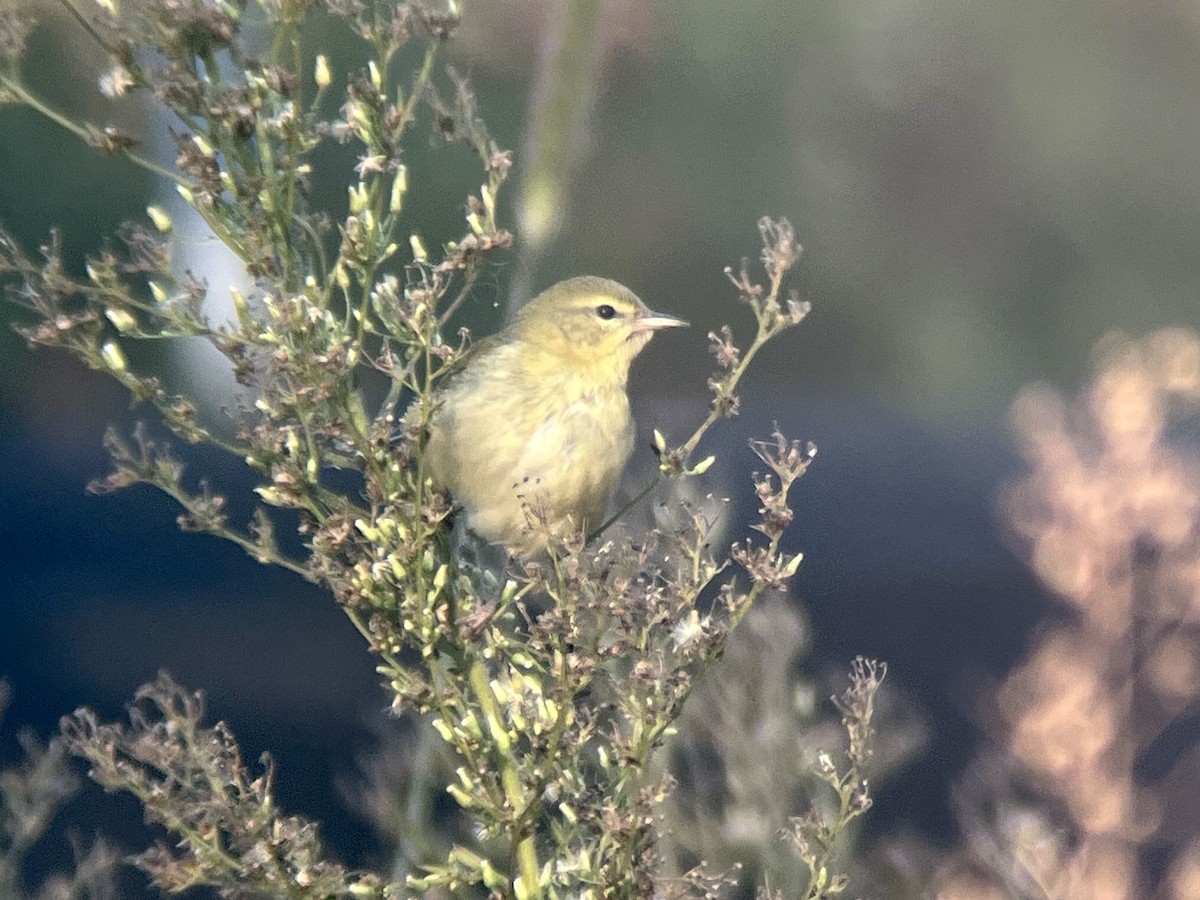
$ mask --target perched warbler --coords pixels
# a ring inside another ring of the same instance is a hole
[[[511,327],[477,344],[436,393],[427,446],[427,465],[435,483],[447,489],[466,514],[468,527],[487,541],[501,544],[519,556],[531,556],[546,547],[547,533],[559,539],[600,526],[619,477],[633,449],[635,431],[626,389],[631,363],[658,329],[687,325],[682,320],[653,312],[631,291],[615,281],[587,276],[561,281],[522,307]]]

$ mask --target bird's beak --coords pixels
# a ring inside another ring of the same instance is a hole
[[[681,319],[667,315],[654,312],[639,316],[632,324],[632,329],[634,333],[649,331],[653,331],[664,328],[681,327],[689,327],[689,323]]]

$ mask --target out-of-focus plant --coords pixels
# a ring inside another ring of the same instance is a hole
[[[24,757],[18,764],[0,770],[0,897],[13,900],[112,900],[117,896],[114,876],[118,856],[107,843],[97,840],[86,852],[79,844],[75,848],[75,863],[72,873],[50,876],[32,892],[28,890],[24,868],[28,858],[39,842],[46,840],[55,814],[78,790],[79,780],[71,770],[66,743],[60,736],[43,745],[27,730],[18,734]],[[1,722],[12,695],[8,682],[0,681],[0,718]]]
[[[852,822],[869,808],[868,771],[874,776],[872,737],[876,695],[886,673],[886,665],[859,658],[852,667],[850,688],[834,698],[847,746],[843,763],[832,749],[839,737],[817,702],[817,687],[797,669],[807,643],[807,626],[794,604],[779,596],[754,606],[730,643],[718,677],[707,679],[681,717],[678,736],[671,746],[672,773],[679,782],[667,812],[668,843],[676,859],[702,859],[721,868],[742,865],[770,899],[835,897],[849,887],[845,867]]]
[[[101,89],[113,99],[137,90],[154,96],[178,120],[174,169],[151,162],[125,133],[66,121],[28,90],[20,76],[22,27],[10,11],[1,32],[0,96],[44,112],[104,152],[119,154],[175,182],[180,193],[244,263],[254,289],[233,294],[236,321],[214,325],[205,314],[206,285],[171,276],[167,216],[151,208],[152,229],[131,225],[78,276],[67,271],[54,238],[33,258],[9,235],[0,233],[0,273],[16,278],[11,297],[29,314],[19,329],[31,345],[62,348],[123,384],[182,440],[222,447],[260,474],[259,506],[247,523],[231,520],[223,496],[184,477],[181,463],[145,429],[107,439],[116,470],[93,487],[101,492],[146,482],[181,504],[180,526],[232,540],[261,562],[278,565],[328,589],[376,656],[396,711],[422,715],[452,751],[457,765],[448,789],[469,825],[447,851],[435,842],[408,841],[413,857],[398,874],[352,872],[325,857],[313,824],[276,809],[269,761],[253,773],[226,727],[202,725],[202,702],[164,676],[141,690],[126,725],[106,724],[84,709],[63,721],[67,743],[106,788],[131,792],[174,837],[134,860],[166,892],[210,885],[226,896],[359,896],[628,897],[710,895],[724,879],[697,871],[668,874],[659,845],[659,812],[672,784],[650,761],[671,734],[700,677],[721,657],[730,633],[761,596],[784,590],[802,559],[779,548],[793,517],[788,496],[816,451],[777,433],[754,448],[768,471],[753,478],[760,508],[753,535],[723,552],[712,544],[716,521],[680,502],[659,531],[553,541],[546,555],[493,572],[468,565],[450,549],[451,502],[427,477],[426,441],[439,381],[469,346],[444,332],[488,259],[513,241],[496,216],[511,157],[488,137],[467,84],[451,73],[448,92],[437,90],[437,53],[457,25],[457,13],[380,0],[268,0],[255,9],[272,37],[265,58],[254,56],[241,38],[247,3],[222,0],[103,0],[90,12],[63,1],[78,23],[111,57]],[[782,285],[801,250],[787,221],[762,219],[761,277],[745,262],[727,275],[757,324],[751,342],[739,348],[728,328],[709,336],[718,365],[709,415],[678,445],[655,433],[661,475],[697,479],[713,461],[694,457],[711,427],[737,412],[739,384],[758,349],[803,319],[809,307]],[[203,339],[220,351],[255,399],[229,438],[197,421],[194,398],[174,395],[131,363],[128,345],[166,339]],[[466,231],[428,244],[404,209],[407,191],[437,173],[410,170],[405,150],[419,121],[475,150],[484,183],[465,201]],[[821,774],[840,799],[833,819],[813,817],[797,827],[796,842],[813,872],[808,897],[831,895],[845,885],[829,868],[832,843],[867,803],[863,770],[877,670],[861,666],[843,711],[851,733],[850,768],[825,765]],[[335,226],[306,200],[317,148],[329,139],[357,145],[360,161],[346,176],[350,213]],[[343,23],[362,40],[364,65],[342,83],[324,56],[302,59],[302,28],[317,9]],[[294,554],[275,540],[280,521],[298,521],[304,550]],[[373,405],[359,385],[368,377],[386,386]],[[341,102],[333,119],[323,114],[336,90]]]
[[[1114,335],[1101,346],[1094,380],[1078,401],[1070,403],[1044,387],[1030,388],[1015,403],[1013,419],[1030,472],[1004,496],[1004,518],[1037,575],[1064,603],[1063,613],[1038,637],[1026,660],[999,687],[985,717],[994,736],[1007,744],[1009,758],[983,760],[960,788],[958,802],[967,845],[963,857],[945,869],[938,888],[946,898],[993,896],[1183,900],[1200,896],[1197,826],[1195,767],[1181,764],[1195,755],[1195,741],[1181,741],[1200,699],[1200,455],[1194,443],[1195,414],[1200,407],[1200,336],[1181,330],[1164,330],[1138,341]]]

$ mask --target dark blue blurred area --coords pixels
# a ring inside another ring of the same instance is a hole
[[[13,701],[0,728],[0,763],[15,761],[17,728],[28,727],[44,738],[55,733],[59,717],[85,704],[107,719],[121,718],[136,688],[165,669],[184,686],[205,691],[211,722],[226,720],[241,742],[247,764],[269,750],[279,763],[278,795],[284,809],[320,820],[338,854],[364,864],[378,848],[366,821],[343,803],[335,782],[353,774],[355,760],[368,752],[387,705],[361,639],[326,593],[287,572],[261,566],[236,547],[209,536],[181,533],[174,523],[179,511],[172,500],[145,485],[102,496],[86,493],[87,484],[111,469],[95,422],[82,433],[14,429],[13,410],[0,410],[0,647],[0,676],[12,683]],[[64,832],[88,836],[98,830],[134,850],[146,845],[139,808],[128,798],[102,797],[94,786],[64,812],[62,824],[31,861],[35,868],[68,856]],[[239,460],[172,443],[188,467],[231,496],[231,516],[245,515],[253,481]],[[36,377],[55,376],[78,379],[82,391],[95,379],[59,361],[43,366],[54,354],[27,356]],[[111,414],[119,426],[129,426],[137,416],[113,403],[102,389],[93,412]],[[74,447],[46,442],[54,438],[80,442]]]
[[[937,840],[948,840],[955,829],[947,805],[950,782],[972,754],[980,737],[972,720],[971,686],[995,680],[1019,659],[1031,630],[1053,601],[1002,541],[995,501],[1003,485],[1021,472],[1021,463],[1005,430],[985,427],[942,433],[899,418],[880,406],[844,398],[824,398],[799,407],[788,419],[786,429],[819,445],[818,457],[794,492],[797,516],[792,543],[806,554],[793,590],[813,621],[815,658],[839,685],[850,660],[858,654],[887,661],[892,685],[914,702],[930,734],[918,757],[880,785],[868,827],[882,831],[914,828]],[[750,432],[764,434],[770,423],[765,410]]]

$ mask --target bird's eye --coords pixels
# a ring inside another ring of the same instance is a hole
[[[597,307],[596,312],[599,317],[604,320],[611,320],[617,315],[616,311],[612,305],[607,304],[603,304]]]

